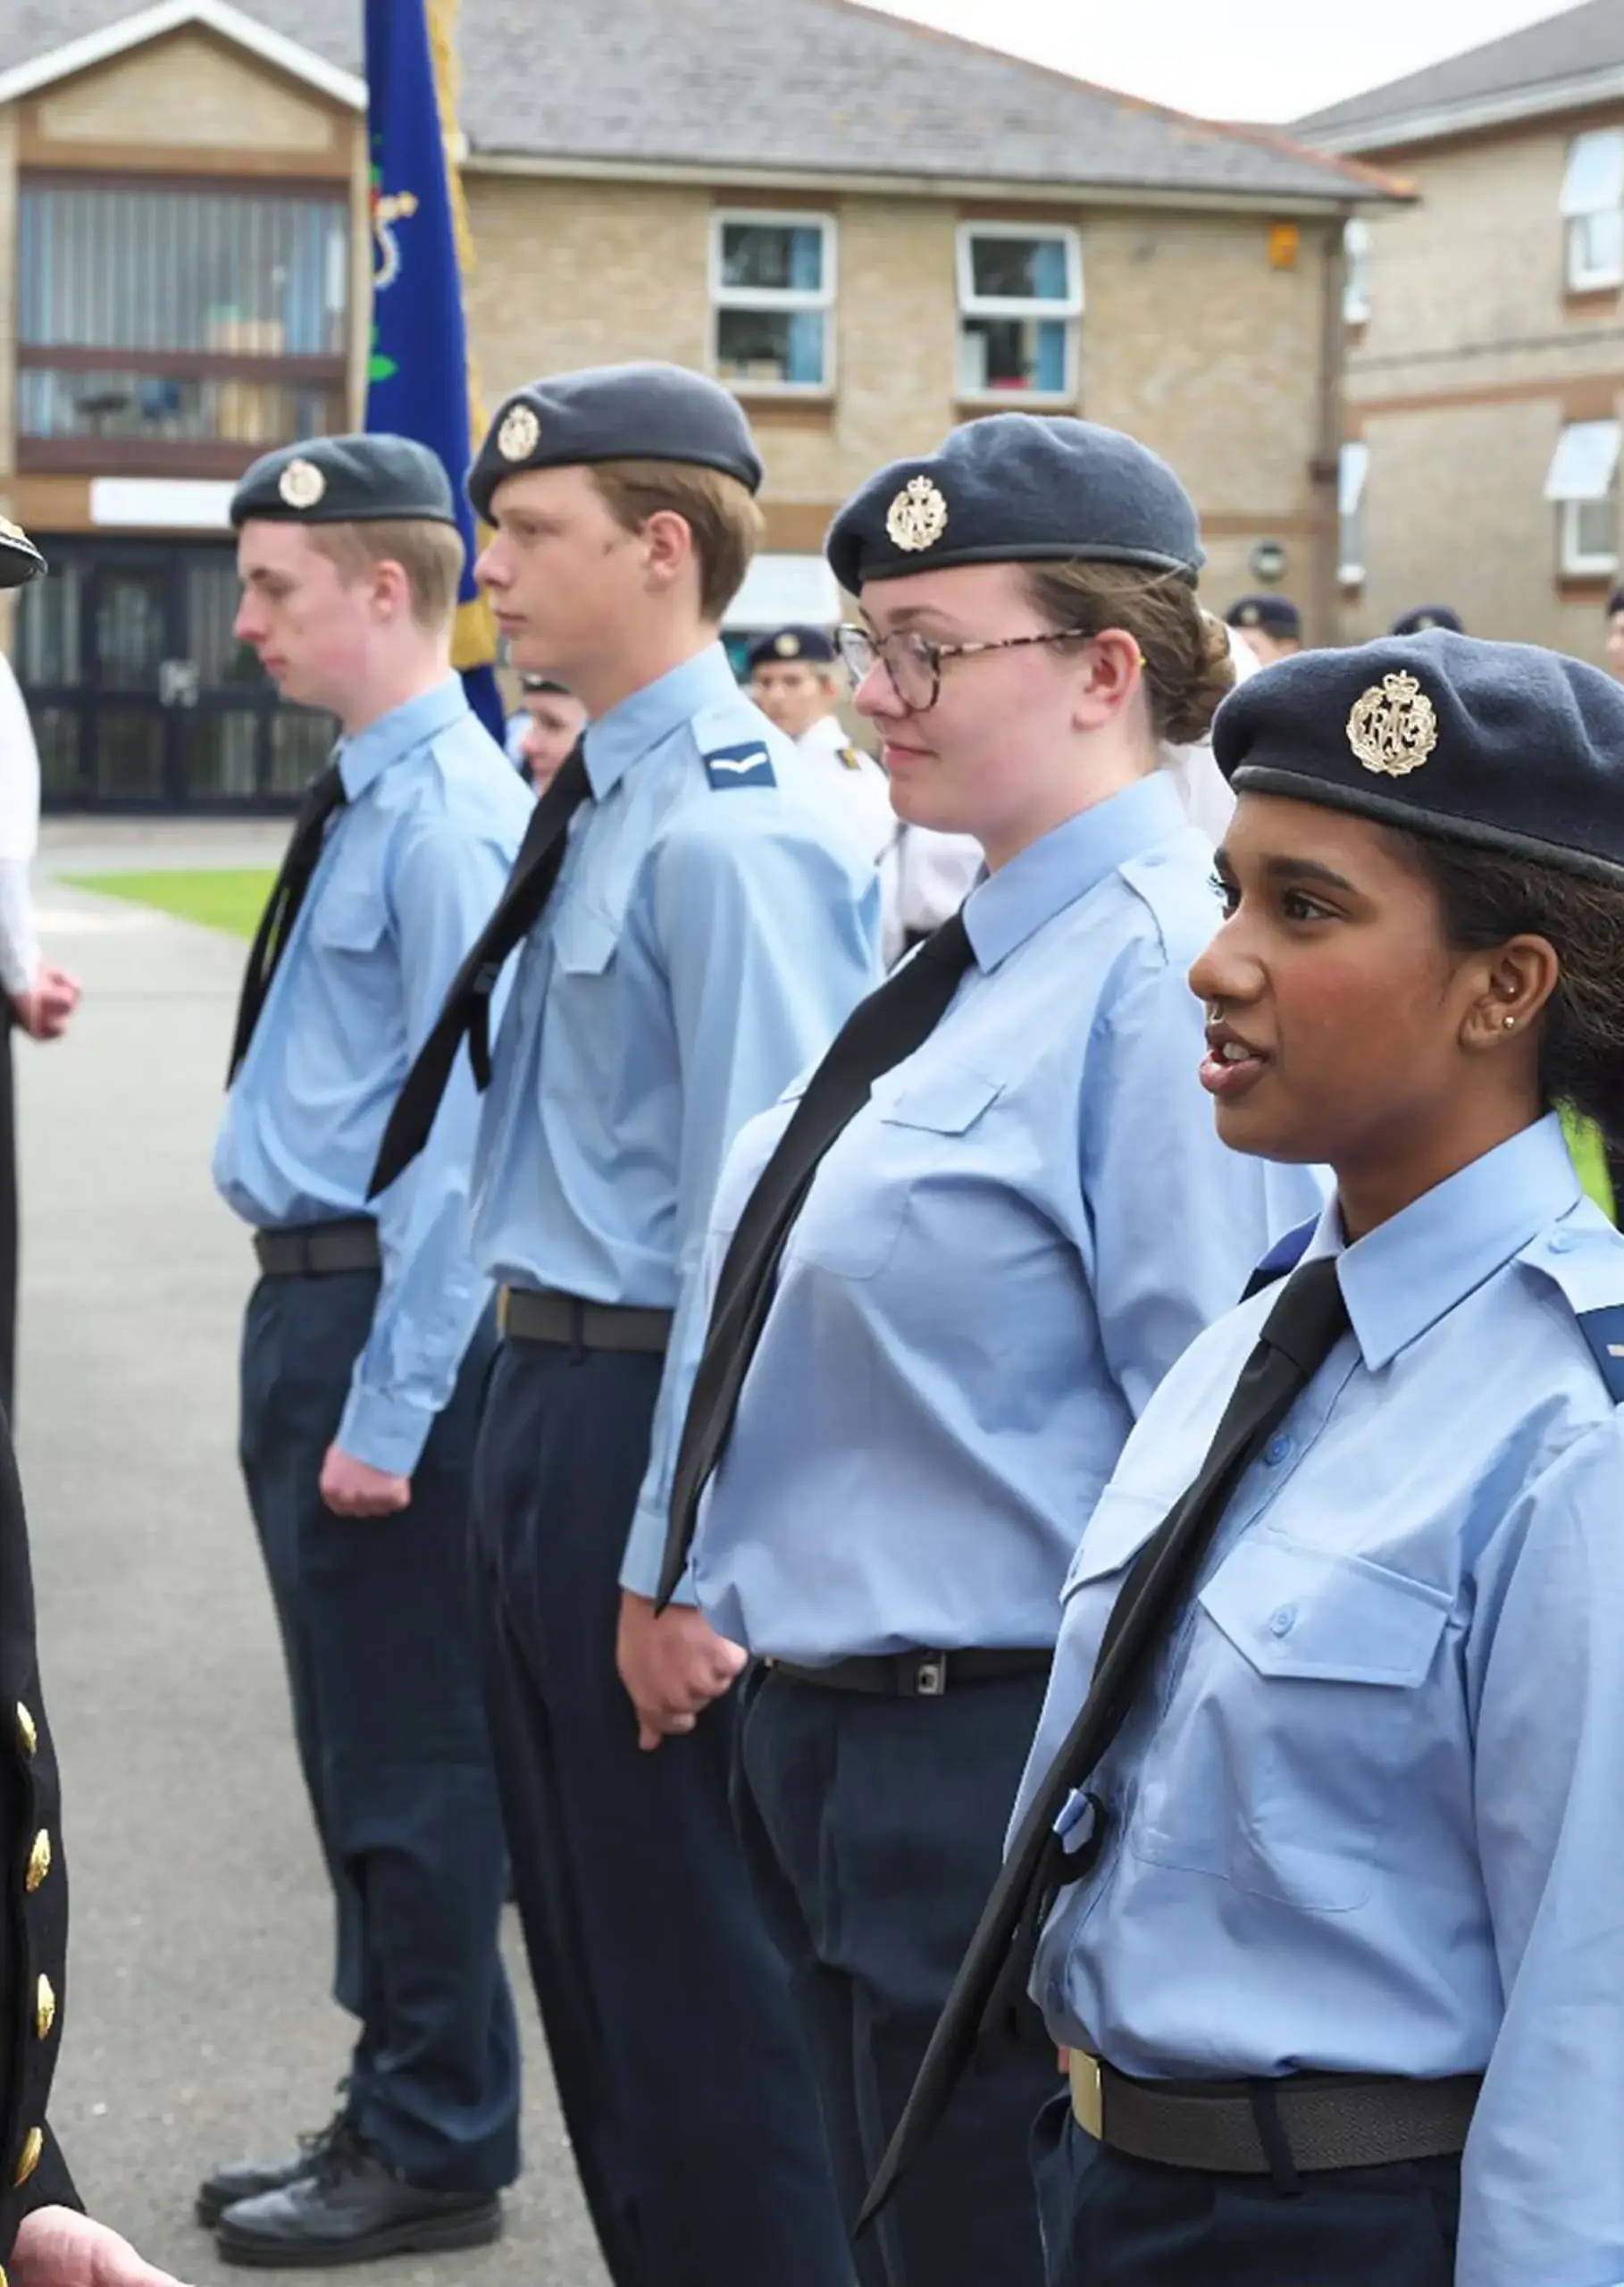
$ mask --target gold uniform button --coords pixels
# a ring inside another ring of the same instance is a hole
[[[54,1990],[48,1977],[42,1974],[38,1980],[36,2023],[38,2036],[42,2042],[48,2039],[55,2023],[57,2006]]]
[[[30,1849],[25,1880],[26,1891],[31,1895],[39,1889],[50,1873],[53,1864],[53,1847],[48,1830],[42,1829],[37,1833]]]
[[[30,1758],[36,1754],[38,1747],[38,1730],[35,1719],[25,1703],[18,1702],[16,1707],[17,1726],[22,1750]]]
[[[14,2183],[18,2188],[26,2183],[36,2171],[43,2152],[44,2141],[43,2131],[38,2127],[29,2131],[14,2175]]]

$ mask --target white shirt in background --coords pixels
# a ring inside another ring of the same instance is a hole
[[[1176,783],[1187,817],[1216,846],[1222,842],[1235,806],[1235,796],[1215,762],[1210,738],[1181,746],[1164,742],[1161,750],[1162,764]],[[1237,685],[1261,670],[1261,663],[1235,629],[1227,629],[1228,648]]]
[[[38,844],[40,774],[37,748],[26,704],[9,662],[0,652],[0,987],[13,996],[33,987],[40,960],[30,884],[30,867]]]
[[[931,933],[956,911],[981,871],[984,853],[973,838],[904,825],[892,809],[886,775],[877,760],[852,746],[838,716],[823,717],[797,741],[798,750],[814,763],[819,792],[838,805],[880,869],[883,907],[883,957],[888,968],[896,963],[913,937]]]

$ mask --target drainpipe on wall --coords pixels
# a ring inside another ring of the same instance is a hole
[[[1321,326],[1317,393],[1314,454],[1310,465],[1313,524],[1307,612],[1307,637],[1310,644],[1331,644],[1341,641],[1339,480],[1341,448],[1344,435],[1345,326],[1344,314],[1345,264],[1343,231],[1352,209],[1344,212],[1323,236]]]

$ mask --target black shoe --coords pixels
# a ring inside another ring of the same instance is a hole
[[[239,2202],[221,2217],[217,2229],[218,2253],[227,2263],[272,2268],[328,2267],[398,2254],[460,2249],[487,2244],[501,2236],[502,2206],[497,2194],[442,2193],[409,2183],[392,2174],[349,2128],[333,2139],[314,2166],[285,2186]]]
[[[229,2207],[267,2192],[280,2191],[312,2173],[346,2124],[346,2115],[340,2111],[322,2131],[299,2137],[297,2152],[275,2161],[236,2163],[218,2168],[200,2186],[194,2207],[197,2222],[212,2230]]]

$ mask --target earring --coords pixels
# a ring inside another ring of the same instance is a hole
[[[1513,1015],[1507,1015],[1503,1019],[1503,1028],[1509,1031],[1515,1028],[1517,1020]]]

